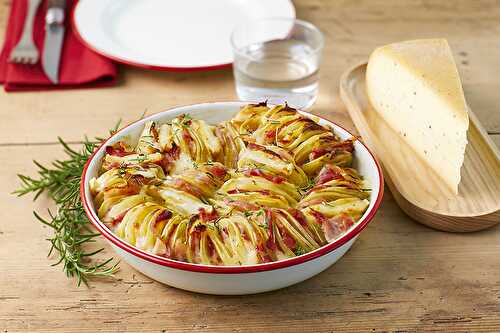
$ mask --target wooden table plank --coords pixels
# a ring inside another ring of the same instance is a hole
[[[396,205],[391,195],[387,193],[379,214],[363,233],[346,256],[325,272],[303,283],[278,291],[260,295],[237,297],[220,297],[195,294],[160,285],[123,264],[116,281],[94,281],[90,288],[78,288],[60,272],[60,267],[51,268],[45,254],[49,245],[44,239],[51,231],[34,220],[31,214],[31,198],[17,199],[9,194],[18,184],[14,173],[20,172],[33,174],[34,170],[28,160],[34,158],[45,162],[61,155],[58,145],[43,146],[0,147],[0,155],[12,157],[0,165],[0,181],[6,190],[0,194],[0,201],[5,209],[0,210],[2,222],[0,230],[0,328],[8,332],[25,331],[48,331],[108,332],[114,330],[135,332],[188,331],[197,327],[209,332],[232,331],[287,331],[300,332],[306,329],[315,331],[348,330],[354,332],[372,330],[404,331],[423,330],[479,331],[500,326],[500,287],[498,254],[500,250],[500,227],[473,234],[452,234],[435,231],[417,224],[405,216]],[[98,242],[107,248],[106,255],[112,255],[103,238]],[[44,209],[44,202],[33,205],[38,209]]]
[[[5,190],[0,195],[0,314],[0,332],[93,332],[126,331],[163,332],[200,330],[210,332],[233,331],[326,331],[376,332],[391,331],[497,331],[500,326],[500,227],[473,234],[449,234],[432,230],[415,223],[403,214],[387,190],[380,212],[351,249],[340,261],[323,273],[303,283],[275,292],[245,297],[221,297],[193,294],[158,284],[124,264],[115,281],[95,281],[90,288],[78,288],[60,272],[60,267],[51,268],[45,254],[49,246],[44,239],[51,231],[36,222],[31,213],[32,207],[44,211],[47,207],[47,201],[33,204],[29,198],[18,199],[9,194],[18,184],[15,173],[34,173],[31,158],[48,161],[61,156],[59,146],[50,144],[58,135],[74,142],[85,134],[102,135],[120,118],[127,122],[137,119],[146,109],[150,114],[176,105],[235,99],[232,74],[229,70],[204,73],[162,73],[122,67],[120,85],[112,88],[49,92],[0,94],[0,154],[5,157],[0,165],[0,181]],[[500,30],[500,1],[484,0],[431,1],[427,0],[386,1],[378,0],[295,0],[298,16],[316,24],[325,32],[327,44],[321,69],[320,96],[312,111],[354,129],[338,96],[338,81],[341,73],[352,64],[365,59],[374,47],[390,42],[412,38],[445,37],[451,42],[469,104],[491,133],[500,133],[500,115],[496,103],[500,86],[500,45],[498,41]],[[0,37],[2,41],[10,0],[0,3]],[[106,257],[113,254],[101,238],[98,243],[106,247]],[[500,148],[500,134],[491,136]]]

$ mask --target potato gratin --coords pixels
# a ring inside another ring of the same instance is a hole
[[[165,124],[150,122],[146,124],[135,148],[122,141],[107,147],[99,177],[91,179],[90,186],[99,217],[119,237],[137,248],[158,255],[185,262],[212,265],[246,265],[263,263],[297,256],[318,248],[339,237],[358,221],[369,205],[369,191],[356,171],[351,166],[354,150],[353,139],[341,141],[333,132],[285,105],[270,107],[265,103],[244,106],[231,120],[214,126],[186,115],[182,115]]]

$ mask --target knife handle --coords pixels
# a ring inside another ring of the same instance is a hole
[[[48,8],[60,8],[64,10],[66,6],[66,0],[48,0]]]

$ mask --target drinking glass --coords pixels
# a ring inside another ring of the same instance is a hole
[[[237,93],[240,100],[258,102],[266,100],[272,104],[280,104],[286,102],[292,107],[304,109],[313,105],[317,97],[318,89],[318,72],[324,41],[322,33],[312,24],[304,21],[286,18],[267,18],[242,23],[236,27],[231,36],[231,41],[234,57],[233,68]]]

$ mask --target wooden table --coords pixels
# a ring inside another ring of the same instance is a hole
[[[76,286],[61,273],[61,267],[48,267],[55,259],[46,259],[48,230],[33,219],[31,209],[45,210],[47,202],[32,203],[30,198],[18,199],[9,194],[19,185],[15,173],[34,173],[32,158],[45,162],[61,156],[61,149],[55,141],[58,135],[74,143],[85,135],[102,135],[121,118],[126,122],[136,119],[145,111],[154,113],[173,106],[208,101],[235,100],[231,70],[201,73],[164,73],[122,67],[120,85],[113,88],[35,93],[0,93],[0,156],[0,182],[3,188],[0,203],[0,332],[98,332],[124,331],[165,332],[198,330],[215,332],[228,331],[290,332],[323,331],[379,332],[384,331],[500,331],[500,227],[472,234],[452,234],[435,231],[415,223],[403,214],[387,191],[380,211],[349,252],[336,264],[316,277],[283,290],[254,296],[220,297],[195,294],[168,287],[152,281],[123,263],[115,281],[92,281],[90,288]],[[321,73],[320,96],[312,111],[353,129],[338,93],[340,73],[350,65],[367,58],[370,51],[378,45],[411,38],[445,37],[449,40],[461,73],[468,101],[496,142],[500,145],[500,114],[498,110],[500,87],[500,1],[395,1],[368,0],[334,1],[302,0],[295,2],[298,17],[313,22],[326,34],[326,45]],[[10,0],[0,2],[0,33],[3,37]],[[106,255],[112,254],[102,238],[99,242],[107,248]]]

